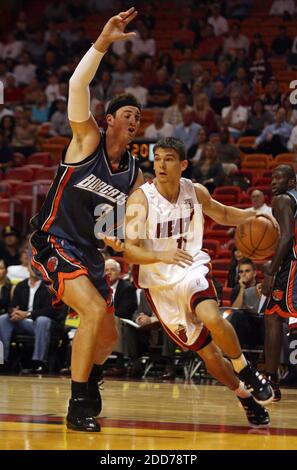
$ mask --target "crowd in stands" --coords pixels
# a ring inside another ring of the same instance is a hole
[[[32,209],[32,194],[23,190],[33,191],[32,179],[44,181],[52,178],[63,148],[72,136],[67,116],[68,82],[78,62],[91,45],[106,17],[133,4],[140,12],[132,28],[136,33],[135,39],[115,43],[105,56],[91,85],[91,110],[100,128],[106,129],[104,112],[111,98],[124,92],[132,93],[144,107],[140,135],[154,142],[161,137],[176,136],[185,143],[190,163],[185,176],[205,185],[217,200],[243,208],[252,206],[265,212],[271,212],[269,184],[271,169],[280,154],[287,154],[285,161],[297,165],[294,153],[297,148],[297,108],[290,98],[292,91],[289,86],[297,66],[297,37],[292,32],[292,21],[297,17],[297,4],[292,0],[264,1],[266,15],[259,18],[271,26],[269,38],[259,21],[257,30],[248,28],[261,6],[253,0],[187,1],[174,0],[168,12],[168,2],[153,0],[142,2],[123,0],[95,1],[74,0],[63,2],[54,0],[50,2],[40,2],[40,16],[35,16],[26,5],[15,13],[13,26],[4,24],[0,33],[0,79],[4,86],[4,103],[0,105],[0,225],[5,226],[0,252],[0,337],[5,345],[5,359],[9,358],[11,335],[26,331],[35,338],[32,367],[44,369],[48,362],[50,334],[55,324],[61,325],[67,313],[62,311],[58,321],[53,313],[44,286],[28,268],[26,240],[22,243],[18,230],[10,227],[11,211],[3,208],[13,200],[17,228],[25,232]],[[127,372],[125,358],[129,357],[130,375],[137,375],[142,371],[139,359],[154,341],[162,345],[166,368],[163,376],[174,377],[173,364],[175,348],[166,335],[156,338],[148,326],[158,322],[141,294],[133,288],[123,265],[111,259],[107,264],[110,277],[115,276],[113,291],[121,335],[113,373]],[[246,266],[253,273],[248,288],[257,289],[255,278],[258,267],[243,258],[234,245],[232,238],[234,231],[212,225],[206,218],[205,245],[214,260],[225,264],[225,269],[214,266],[222,306],[249,306],[248,297],[241,275]],[[140,162],[148,178],[152,177],[152,163],[144,159]],[[27,214],[26,220],[18,218],[18,200]],[[144,328],[137,329],[119,319],[131,319]],[[35,159],[36,152],[42,152],[42,160]],[[17,175],[15,166],[23,168]],[[49,176],[44,176],[45,165]],[[258,154],[265,154],[261,161]]]

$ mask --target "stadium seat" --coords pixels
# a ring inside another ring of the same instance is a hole
[[[49,152],[35,152],[28,157],[26,161],[26,164],[40,164],[44,166],[51,166],[53,162],[52,161],[51,156]]]
[[[56,166],[52,166],[54,167],[43,168],[38,171],[35,175],[35,180],[53,180],[55,176],[57,171],[57,167]]]
[[[227,186],[216,187],[213,193],[213,196],[216,200],[216,196],[219,195],[234,195],[238,201],[240,200],[241,190],[242,189],[238,186],[231,186],[225,185]]]
[[[212,250],[214,253],[215,258],[217,254],[220,250],[220,243],[218,240],[210,239],[206,238],[203,241],[203,249]]]
[[[205,238],[210,239],[216,240],[220,241],[220,244],[224,243],[228,241],[229,241],[230,237],[227,232],[227,230],[207,230],[205,233]]]
[[[13,168],[8,171],[6,175],[6,179],[18,179],[25,182],[29,181],[33,181],[32,180],[34,174],[33,170],[32,170],[26,166],[24,166],[17,168]]]

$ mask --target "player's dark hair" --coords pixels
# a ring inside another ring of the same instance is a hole
[[[181,161],[187,159],[186,150],[184,143],[179,139],[171,137],[166,137],[168,138],[163,138],[157,141],[157,142],[154,146],[153,150],[154,154],[157,148],[169,149],[170,148],[175,150],[178,154]]]
[[[113,115],[115,118],[115,115],[116,111],[122,107],[127,106],[132,106],[138,108],[140,112],[141,110],[141,105],[138,101],[132,94],[127,93],[119,95],[111,100],[106,111],[106,115],[109,114]]]

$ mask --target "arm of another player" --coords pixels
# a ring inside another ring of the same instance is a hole
[[[77,66],[69,82],[68,118],[73,132],[73,138],[66,154],[66,162],[76,162],[82,160],[82,155],[87,156],[93,152],[99,144],[100,138],[100,134],[98,126],[90,111],[90,98],[89,85],[93,79],[104,55],[108,48],[113,42],[131,38],[136,33],[124,33],[125,27],[136,17],[137,13],[134,8],[130,9],[115,16],[109,19],[95,43],[88,51],[81,60]]]
[[[257,212],[254,210],[244,210],[240,209],[230,206],[226,206],[215,200],[211,197],[207,189],[203,186],[199,184],[195,184],[195,189],[198,201],[202,204],[203,212],[211,218],[216,222],[223,225],[230,226],[236,226],[246,222],[249,218],[257,215]]]
[[[273,257],[270,263],[267,263],[267,267],[263,266],[265,270],[264,275],[264,280],[262,286],[262,293],[266,296],[270,296],[274,281],[274,277],[277,273],[282,263],[292,246],[295,232],[295,225],[293,201],[287,194],[283,194],[274,198],[273,203],[273,212],[280,228],[280,238]]]

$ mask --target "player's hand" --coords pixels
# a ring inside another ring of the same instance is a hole
[[[279,225],[277,221],[273,216],[274,215],[259,213],[257,213],[256,216],[256,218],[261,217],[263,217],[271,221],[273,225],[280,235],[280,229]]]
[[[193,261],[193,257],[186,251],[181,249],[177,249],[173,251],[167,251],[160,253],[159,257],[159,261],[160,261],[166,264],[175,264],[181,267],[184,267],[192,265]]]
[[[111,17],[104,27],[100,35],[101,39],[108,43],[110,43],[121,40],[125,40],[136,36],[136,33],[134,32],[125,33],[124,31],[127,25],[137,16],[138,13],[133,6],[131,9],[122,12],[115,16]]]
[[[123,252],[125,249],[125,244],[120,240],[113,236],[102,236],[101,234],[100,238],[104,241],[104,243],[115,251],[119,252]]]

